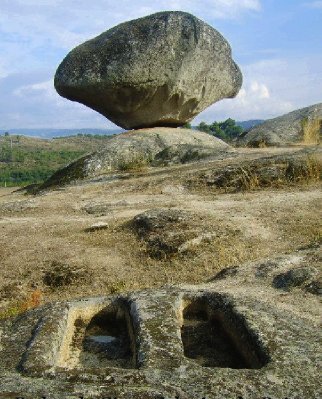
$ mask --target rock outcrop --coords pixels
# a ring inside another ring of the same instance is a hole
[[[234,97],[241,87],[242,77],[240,70],[231,57],[231,47],[218,31],[192,15],[184,12],[161,12],[143,18],[123,23],[80,45],[70,52],[58,68],[55,77],[55,88],[61,96],[84,104],[102,114],[116,124],[126,129],[161,126],[178,127],[189,121],[206,108],[220,99]]]
[[[321,397],[319,360],[321,331],[318,327],[320,317],[319,298],[307,289],[318,277],[317,259],[320,249],[312,249],[231,268],[217,275],[211,282],[197,286],[172,286],[107,297],[89,298],[51,304],[29,311],[18,317],[0,321],[0,376],[1,398],[26,397],[49,397],[54,399],[70,397],[153,399],[232,398],[256,399],[261,398],[305,398],[316,399]],[[284,281],[297,281],[288,285],[287,291],[276,285],[276,280],[285,275]]]
[[[215,137],[205,133],[188,129],[159,128],[132,131],[113,136],[105,141],[106,146],[99,151],[83,157],[57,172],[43,184],[42,188],[63,185],[75,180],[87,178],[91,178],[117,171],[126,172],[137,170],[150,166],[187,163],[207,158],[222,156],[226,156],[234,153],[233,148],[221,140]]]
[[[245,161],[238,164],[227,165],[221,168],[204,172],[200,176],[199,182],[211,187],[219,189],[223,189],[227,192],[233,192],[246,191],[266,188],[271,187],[280,187],[290,185],[297,183],[307,183],[310,181],[319,181],[322,177],[322,150],[318,147],[306,149],[293,153],[268,157]]]
[[[314,105],[297,110],[276,118],[268,120],[261,124],[251,129],[239,139],[239,145],[244,145],[252,147],[271,146],[280,146],[297,143],[308,144],[319,144],[321,140],[322,130],[322,103]]]
[[[199,245],[205,242],[210,242],[216,235],[216,233],[207,232],[206,222],[202,216],[194,215],[193,213],[177,209],[166,209],[159,208],[149,210],[135,216],[129,226],[135,231],[138,236],[146,245],[146,251],[150,257],[157,259],[166,259],[179,254],[184,254],[194,249]]]

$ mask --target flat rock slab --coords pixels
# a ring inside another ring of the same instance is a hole
[[[254,190],[265,187],[276,187],[314,180],[319,181],[321,178],[322,152],[320,147],[310,147],[294,153],[280,155],[276,155],[258,159],[244,161],[238,164],[228,165],[222,168],[218,168],[214,171],[209,170],[205,173],[201,173],[199,182],[204,182],[207,186],[225,190],[227,192],[233,192]]]
[[[98,222],[84,229],[86,230],[83,231],[88,232],[93,232],[103,230],[105,230],[109,228],[109,224],[104,222]]]
[[[212,238],[218,233],[207,233],[206,221],[201,216],[197,216],[189,212],[177,209],[155,208],[137,215],[133,219],[128,225],[146,245],[146,250],[150,257],[157,259],[162,259],[169,258],[178,254],[183,254],[192,250],[199,245],[206,241],[210,242]]]
[[[15,395],[30,398],[46,396],[56,399],[85,397],[148,398],[222,398],[238,397],[253,399],[261,397],[284,398],[321,398],[318,361],[319,355],[319,298],[297,286],[287,292],[273,287],[274,278],[295,268],[303,267],[308,258],[305,252],[249,264],[222,272],[211,282],[198,286],[167,287],[156,290],[148,290],[110,297],[91,298],[48,305],[28,312],[14,319],[0,322],[0,384],[1,398],[11,398]]]
[[[105,147],[98,151],[81,158],[64,168],[59,170],[40,187],[42,188],[62,186],[76,180],[83,179],[87,177],[91,178],[106,174],[111,175],[112,172],[129,172],[138,170],[142,170],[150,166],[155,166],[177,164],[181,164],[219,157],[231,156],[234,152],[233,148],[223,141],[206,133],[189,129],[160,127],[156,128],[135,130],[112,136],[105,141]]]
[[[242,83],[242,74],[232,59],[230,46],[220,33],[199,19],[188,13],[176,11],[158,13],[139,19],[123,23],[80,45],[70,52],[58,68],[55,77],[55,88],[60,95],[74,101],[82,103],[99,112],[116,124],[126,129],[160,126],[178,127],[189,121],[206,108],[220,99],[234,97],[238,92]]]

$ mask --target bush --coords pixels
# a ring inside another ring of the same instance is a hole
[[[235,138],[242,134],[243,130],[240,126],[237,126],[235,120],[229,118],[222,122],[214,122],[208,126],[205,122],[201,122],[197,128],[199,130],[215,136],[216,137],[226,141],[231,141]]]
[[[150,164],[150,159],[142,155],[137,155],[130,158],[124,158],[119,160],[116,167],[117,170],[126,172],[135,171],[137,172],[142,171]]]

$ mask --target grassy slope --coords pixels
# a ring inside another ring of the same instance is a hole
[[[0,136],[0,186],[14,186],[40,182],[49,177],[53,172],[85,154],[96,150],[100,148],[106,143],[109,136],[73,136],[54,139],[43,139],[21,136],[12,135],[10,136]]]

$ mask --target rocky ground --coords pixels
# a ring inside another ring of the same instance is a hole
[[[225,267],[292,251],[319,241],[321,232],[320,228],[321,196],[318,166],[314,161],[321,157],[321,152],[294,147],[286,149],[242,149],[222,160],[207,161],[175,166],[148,168],[111,174],[34,195],[12,189],[0,189],[1,264],[0,289],[2,311],[28,299],[36,289],[41,291],[42,301],[102,294],[148,287],[159,287],[167,283],[201,283]],[[152,220],[144,233],[135,221],[143,214]],[[290,176],[287,180],[283,177],[287,169]],[[303,168],[306,161],[310,170]]]
[[[279,367],[277,357],[266,371],[265,377],[259,385],[262,374],[250,375],[248,370],[243,370],[239,388],[227,388],[226,393],[247,394],[246,398],[257,398],[259,393],[270,393],[277,398],[298,394],[305,398],[313,398],[317,387],[315,379],[314,337],[317,320],[318,296],[321,292],[320,259],[318,248],[321,238],[321,187],[320,183],[321,153],[319,147],[296,147],[287,148],[239,149],[223,155],[221,159],[201,160],[187,164],[151,167],[147,165],[139,169],[114,172],[55,189],[42,191],[35,195],[2,187],[0,193],[0,227],[1,237],[0,258],[1,267],[0,288],[2,325],[12,330],[5,318],[21,314],[24,310],[55,301],[115,294],[122,296],[128,291],[146,290],[157,293],[167,285],[189,285],[192,291],[202,289],[191,285],[209,283],[220,271],[230,268],[221,275],[229,279],[229,288],[220,280],[220,290],[227,292],[248,309],[252,309],[251,301],[264,303],[259,324],[262,328],[274,310],[275,320],[281,320],[289,312],[296,316],[292,325],[286,320],[280,330],[294,338],[285,353],[278,340],[274,341],[283,360]],[[182,397],[195,398],[189,392],[206,394],[209,387],[210,398],[220,398],[215,382],[198,390],[198,384],[209,377],[213,369],[199,365],[198,374],[193,366],[188,373],[195,383],[178,383],[176,392],[174,381],[161,392],[168,398],[179,392]],[[152,398],[158,382],[156,373],[152,379],[150,372],[145,377],[152,393],[131,397]],[[257,276],[256,284],[250,281],[248,275],[254,267],[263,278]],[[306,388],[301,375],[305,362],[309,362]],[[307,355],[298,355],[301,340],[305,340]],[[25,328],[21,323],[21,331],[29,331],[34,320],[32,315]],[[9,392],[12,387],[12,374],[3,386]],[[304,324],[304,318],[309,323],[303,336],[298,335]],[[251,378],[254,388],[241,388]],[[25,390],[31,380],[27,378],[20,384]],[[224,368],[220,380],[230,379]],[[278,263],[284,256],[290,256],[291,261]],[[294,364],[286,356],[300,357]],[[165,374],[158,372],[163,387]],[[266,349],[267,336],[259,351]],[[38,318],[38,310],[30,310],[31,314]],[[241,275],[235,269],[244,264]],[[286,370],[282,377],[278,372],[285,366]],[[27,332],[21,339],[31,340]],[[16,327],[24,320],[19,315]],[[271,391],[267,388],[270,384],[277,389]],[[283,392],[283,380],[288,388]],[[79,387],[87,387],[83,381]]]

